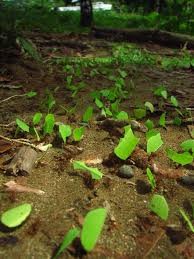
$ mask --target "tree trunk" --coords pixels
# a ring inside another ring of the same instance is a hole
[[[86,27],[90,27],[92,26],[93,18],[92,1],[90,0],[80,0],[81,15],[80,24],[82,26]]]

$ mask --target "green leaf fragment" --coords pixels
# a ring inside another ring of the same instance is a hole
[[[151,113],[155,112],[154,111],[154,107],[152,103],[150,102],[145,102],[145,104],[144,104],[146,108],[150,110]]]
[[[159,125],[163,127],[165,127],[166,123],[166,113],[163,113],[160,117],[159,121]]]
[[[167,152],[167,156],[174,162],[182,165],[182,166],[192,163],[193,160],[193,156],[188,152],[181,153],[177,153],[177,152],[171,149],[168,149]]]
[[[95,101],[96,106],[100,109],[104,107],[104,105],[100,99],[96,98]]]
[[[152,120],[148,119],[145,123],[145,126],[149,129],[147,130],[152,130],[154,126],[154,124]]]
[[[73,161],[73,168],[76,170],[88,171],[91,175],[92,179],[96,180],[100,180],[101,179],[103,175],[99,170],[100,169],[96,168],[89,167],[82,161]]]
[[[37,125],[40,121],[42,117],[42,113],[39,112],[37,113],[33,116],[33,125]]]
[[[26,96],[30,98],[33,97],[37,95],[37,92],[33,91],[29,91],[31,92],[26,93]]]
[[[83,227],[81,234],[81,242],[84,248],[87,252],[91,251],[95,246],[97,241],[98,240],[104,224],[107,214],[107,210],[103,208],[98,208],[87,213],[87,214],[84,220]]]
[[[22,224],[30,214],[32,209],[32,206],[30,204],[26,203],[27,204],[23,204],[16,207],[8,210],[2,214],[1,218],[1,222],[6,226],[10,228],[16,227]]]
[[[30,129],[28,125],[23,121],[17,118],[16,120],[16,124],[17,124],[19,128],[26,132],[29,132]]]
[[[73,133],[73,137],[74,141],[80,141],[82,139],[85,129],[84,127],[80,127],[75,129],[74,129]]]
[[[165,196],[163,196],[156,194],[152,197],[152,199],[149,205],[150,210],[154,212],[156,214],[162,219],[165,220],[167,220],[169,211],[169,208],[167,203],[164,197]]]
[[[157,134],[151,137],[147,140],[147,152],[149,155],[154,152],[155,152],[162,146],[163,142],[161,138],[161,137],[160,133]]]
[[[116,117],[118,120],[128,120],[129,118],[128,113],[124,111],[122,111],[118,113]]]
[[[52,134],[55,122],[55,119],[53,114],[47,114],[46,118],[45,116],[45,121],[43,127],[44,135],[48,134]]]
[[[171,102],[174,107],[178,107],[179,105],[177,100],[176,97],[172,96],[171,95],[170,100]]]
[[[191,221],[188,216],[184,211],[183,209],[179,209],[180,212],[182,216],[187,223],[191,231],[194,233],[194,227]]]
[[[73,242],[75,238],[79,236],[80,232],[81,231],[77,228],[72,228],[74,229],[69,230],[67,234],[65,236],[59,248],[54,256],[55,257],[51,257],[54,259],[58,258],[61,253],[63,253],[64,250]]]
[[[114,154],[115,152],[116,156],[123,160],[126,160],[131,154],[134,150],[139,141],[139,138],[138,138],[134,135],[132,130],[131,128],[127,128],[127,130],[125,130],[125,134],[123,138],[121,138],[119,143],[117,147],[114,150]]]
[[[147,168],[146,171],[148,179],[152,189],[153,191],[155,189],[156,185],[155,177],[154,176],[149,168]]]
[[[61,124],[60,126],[59,124],[59,132],[65,144],[66,142],[67,137],[69,137],[71,135],[72,131],[70,126],[68,125]]]
[[[93,107],[91,106],[89,106],[85,112],[83,116],[83,122],[88,123],[91,118],[93,114]]]
[[[194,151],[194,139],[189,139],[181,143],[180,147],[185,151],[190,151],[190,149],[193,153]]]
[[[144,118],[146,115],[146,109],[138,108],[140,109],[134,109],[134,112],[135,118],[140,119]]]

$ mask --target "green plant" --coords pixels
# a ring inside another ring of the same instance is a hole
[[[20,205],[14,208],[8,210],[3,213],[1,217],[1,223],[10,228],[13,228],[18,226],[22,224],[30,214],[32,209],[32,206],[30,204],[26,203],[21,205]]]
[[[82,161],[73,161],[73,168],[76,170],[81,170],[86,172],[86,171],[90,173],[92,178],[92,179],[96,180],[100,180],[101,179],[103,175],[99,170],[100,169],[89,167]]]
[[[30,127],[23,121],[17,118],[16,121],[16,123],[21,130],[25,132],[29,132],[30,131]]]
[[[168,205],[165,198],[163,198],[165,197],[160,195],[156,194],[152,197],[152,198],[149,205],[150,210],[152,211],[160,217],[161,219],[166,220],[167,220],[169,211]]]
[[[120,139],[119,143],[117,147],[115,147],[114,152],[116,156],[123,160],[126,160],[131,154],[134,150],[139,141],[139,138],[138,138],[134,135],[132,130],[129,125],[129,127],[125,131],[124,137]]]

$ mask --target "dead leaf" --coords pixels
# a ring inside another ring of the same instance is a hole
[[[13,144],[2,139],[1,141],[0,139],[0,154],[2,154],[9,150],[13,147]]]
[[[8,182],[3,185],[7,187],[6,192],[12,192],[23,193],[21,192],[34,193],[40,195],[44,194],[45,192],[41,190],[33,188],[19,184],[12,180]]]

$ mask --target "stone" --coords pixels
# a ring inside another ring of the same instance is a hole
[[[118,171],[118,176],[122,178],[128,178],[128,179],[133,177],[134,175],[134,170],[132,166],[128,165],[124,165],[120,167]]]

